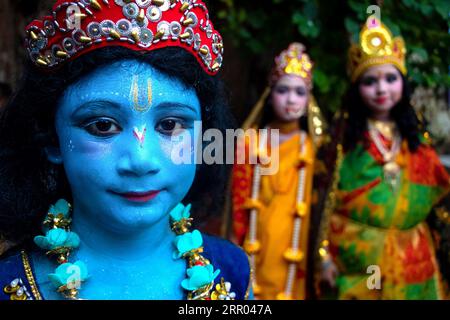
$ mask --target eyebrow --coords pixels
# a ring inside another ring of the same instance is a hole
[[[115,102],[107,100],[91,100],[93,101],[88,101],[84,103],[78,107],[72,112],[72,116],[76,116],[78,112],[91,111],[97,111],[102,110],[106,108],[112,107],[117,110],[123,109],[121,105]],[[176,102],[163,102],[151,108],[166,109],[188,109],[198,115],[198,111],[192,106],[187,104]]]
[[[198,114],[198,111],[192,106],[187,104],[176,102],[163,102],[155,106],[155,108],[162,109],[189,109],[196,114]]]
[[[392,71],[388,71],[381,74],[382,77],[393,75],[396,76],[398,75],[394,72]],[[378,79],[378,73],[377,75],[369,74],[364,76],[363,75],[362,79],[369,78],[373,78]]]
[[[86,102],[79,106],[72,112],[72,116],[76,116],[78,112],[89,111],[97,111],[102,110],[106,108],[112,107],[117,110],[121,109],[120,105],[115,102],[107,100],[92,100]]]
[[[283,83],[275,85],[275,88],[281,87],[294,88],[306,88],[306,86],[301,84],[297,85],[284,84]]]

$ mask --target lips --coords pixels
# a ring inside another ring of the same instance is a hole
[[[160,190],[150,190],[152,191],[142,192],[130,192],[122,193],[112,192],[130,201],[137,202],[147,202],[151,200],[157,196],[159,194]]]
[[[298,114],[300,112],[300,108],[295,108],[290,107],[286,108],[287,113],[290,114]]]
[[[387,97],[379,97],[381,98],[376,98],[375,101],[377,104],[383,104],[387,101]]]

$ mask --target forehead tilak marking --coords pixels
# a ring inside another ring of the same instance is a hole
[[[151,106],[152,102],[153,96],[152,82],[150,78],[147,78],[147,89],[145,94],[145,90],[141,90],[139,87],[139,76],[134,74],[133,78],[130,93],[131,100],[133,101],[133,110],[140,112],[145,112],[149,110]],[[145,103],[141,104],[141,102],[147,100]]]

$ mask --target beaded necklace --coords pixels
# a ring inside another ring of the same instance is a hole
[[[383,157],[384,164],[383,165],[384,178],[394,192],[397,188],[399,183],[400,171],[401,170],[400,166],[396,163],[395,159],[401,148],[401,139],[400,135],[396,130],[392,130],[392,144],[389,150],[385,147],[382,141],[381,142],[380,132],[372,121],[368,121],[368,130],[369,134],[376,147]]]

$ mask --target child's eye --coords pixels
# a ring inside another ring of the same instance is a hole
[[[171,136],[180,134],[185,129],[186,129],[184,124],[181,120],[177,119],[170,118],[168,119],[164,119],[160,121],[157,125],[156,130],[165,135]]]
[[[377,80],[373,77],[366,77],[362,79],[361,84],[365,86],[370,86],[376,83]]]
[[[301,87],[303,88],[297,88],[296,90],[296,94],[299,96],[304,96],[306,95],[306,91],[305,88]]]
[[[389,74],[386,76],[386,80],[388,83],[392,83],[396,81],[397,80],[397,76],[394,74]]]
[[[289,89],[283,86],[280,86],[275,88],[275,92],[279,94],[283,94],[287,92],[288,90]]]
[[[91,134],[95,136],[103,137],[107,137],[120,133],[121,129],[118,124],[114,123],[116,122],[111,119],[101,118],[100,119],[92,120],[88,123],[83,126],[86,131]]]

